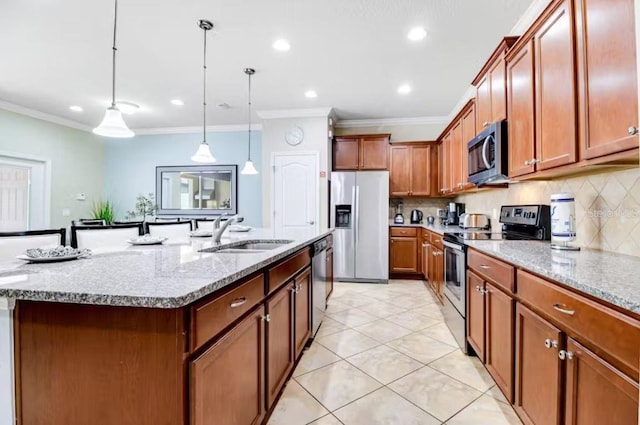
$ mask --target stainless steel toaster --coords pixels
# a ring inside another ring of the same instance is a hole
[[[465,213],[460,215],[459,222],[459,227],[466,229],[490,229],[490,220],[488,216],[484,214],[469,213]]]

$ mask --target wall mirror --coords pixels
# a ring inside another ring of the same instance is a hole
[[[205,165],[203,166],[162,166],[156,167],[156,199],[158,203],[158,214],[193,215],[218,215],[224,213],[231,215],[237,214],[237,165]]]

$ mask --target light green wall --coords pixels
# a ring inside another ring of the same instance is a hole
[[[93,201],[101,199],[103,191],[103,144],[102,139],[87,132],[55,124],[4,110],[0,110],[0,155],[7,154],[51,161],[51,227],[67,227],[72,219],[89,217]],[[75,196],[83,192],[86,196],[86,201],[77,201]],[[65,208],[70,210],[70,217],[64,217],[62,213]]]

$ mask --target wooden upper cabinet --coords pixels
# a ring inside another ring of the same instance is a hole
[[[395,143],[390,146],[390,196],[435,196],[437,193],[437,157],[438,153],[435,145],[431,142],[427,143],[419,142],[408,142],[403,144]]]
[[[461,120],[462,122],[462,162],[462,175],[461,180],[463,184],[463,189],[464,189],[474,186],[468,182],[468,150],[467,143],[475,137],[476,133],[476,114],[475,105],[473,102],[468,110],[464,112]]]
[[[579,111],[579,118],[581,134],[580,155],[582,159],[590,159],[638,147],[638,135],[629,135],[628,130],[631,126],[638,127],[638,92],[634,11],[634,0],[575,0],[575,23],[576,33]]]
[[[452,137],[451,154],[452,152],[451,165],[452,172],[450,175],[450,185],[454,191],[458,191],[462,189],[464,185],[462,167],[462,155],[463,139],[462,122],[461,120],[455,123],[451,131]]]
[[[498,46],[472,83],[476,88],[477,125],[476,130],[478,133],[488,126],[492,123],[497,121],[507,119],[506,82],[506,71],[505,54],[512,45],[517,41],[518,37],[505,37]]]
[[[452,143],[452,133],[448,132],[442,139],[442,152],[439,170],[441,183],[440,188],[440,194],[446,194],[452,191],[451,180],[452,182],[452,174],[451,159],[452,149],[451,151]]]
[[[515,177],[524,175],[534,172],[534,167],[530,162],[535,156],[535,128],[534,115],[535,111],[534,98],[534,70],[533,41],[529,41],[521,46],[507,63],[507,80],[508,114],[509,118],[508,127],[508,135],[509,177]]]
[[[390,196],[408,196],[410,192],[411,178],[411,148],[407,146],[404,145],[400,146],[391,146],[390,151],[390,183],[389,188],[390,192]]]
[[[536,127],[535,168],[539,171],[577,162],[577,146],[576,103],[574,61],[574,35],[572,27],[573,19],[570,0],[564,0],[557,3],[556,7],[536,32],[534,36],[535,69],[535,102],[536,108],[535,119]]]
[[[433,170],[432,163],[432,146],[416,146],[411,148],[411,196],[433,196],[432,189],[434,185],[435,176],[431,174]]]
[[[333,144],[333,170],[388,170],[389,146],[390,134],[376,134],[374,135],[360,135],[335,137]]]

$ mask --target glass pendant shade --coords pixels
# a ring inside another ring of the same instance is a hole
[[[211,154],[210,148],[207,142],[203,141],[199,146],[197,151],[191,158],[192,161],[202,163],[215,163],[216,161],[215,157]]]
[[[257,175],[258,173],[252,161],[251,160],[247,160],[241,172],[242,175]]]
[[[129,129],[123,119],[121,111],[117,108],[112,106],[112,107],[107,108],[105,115],[99,126],[93,129],[93,133],[104,137],[121,138],[131,138],[136,134]]]

